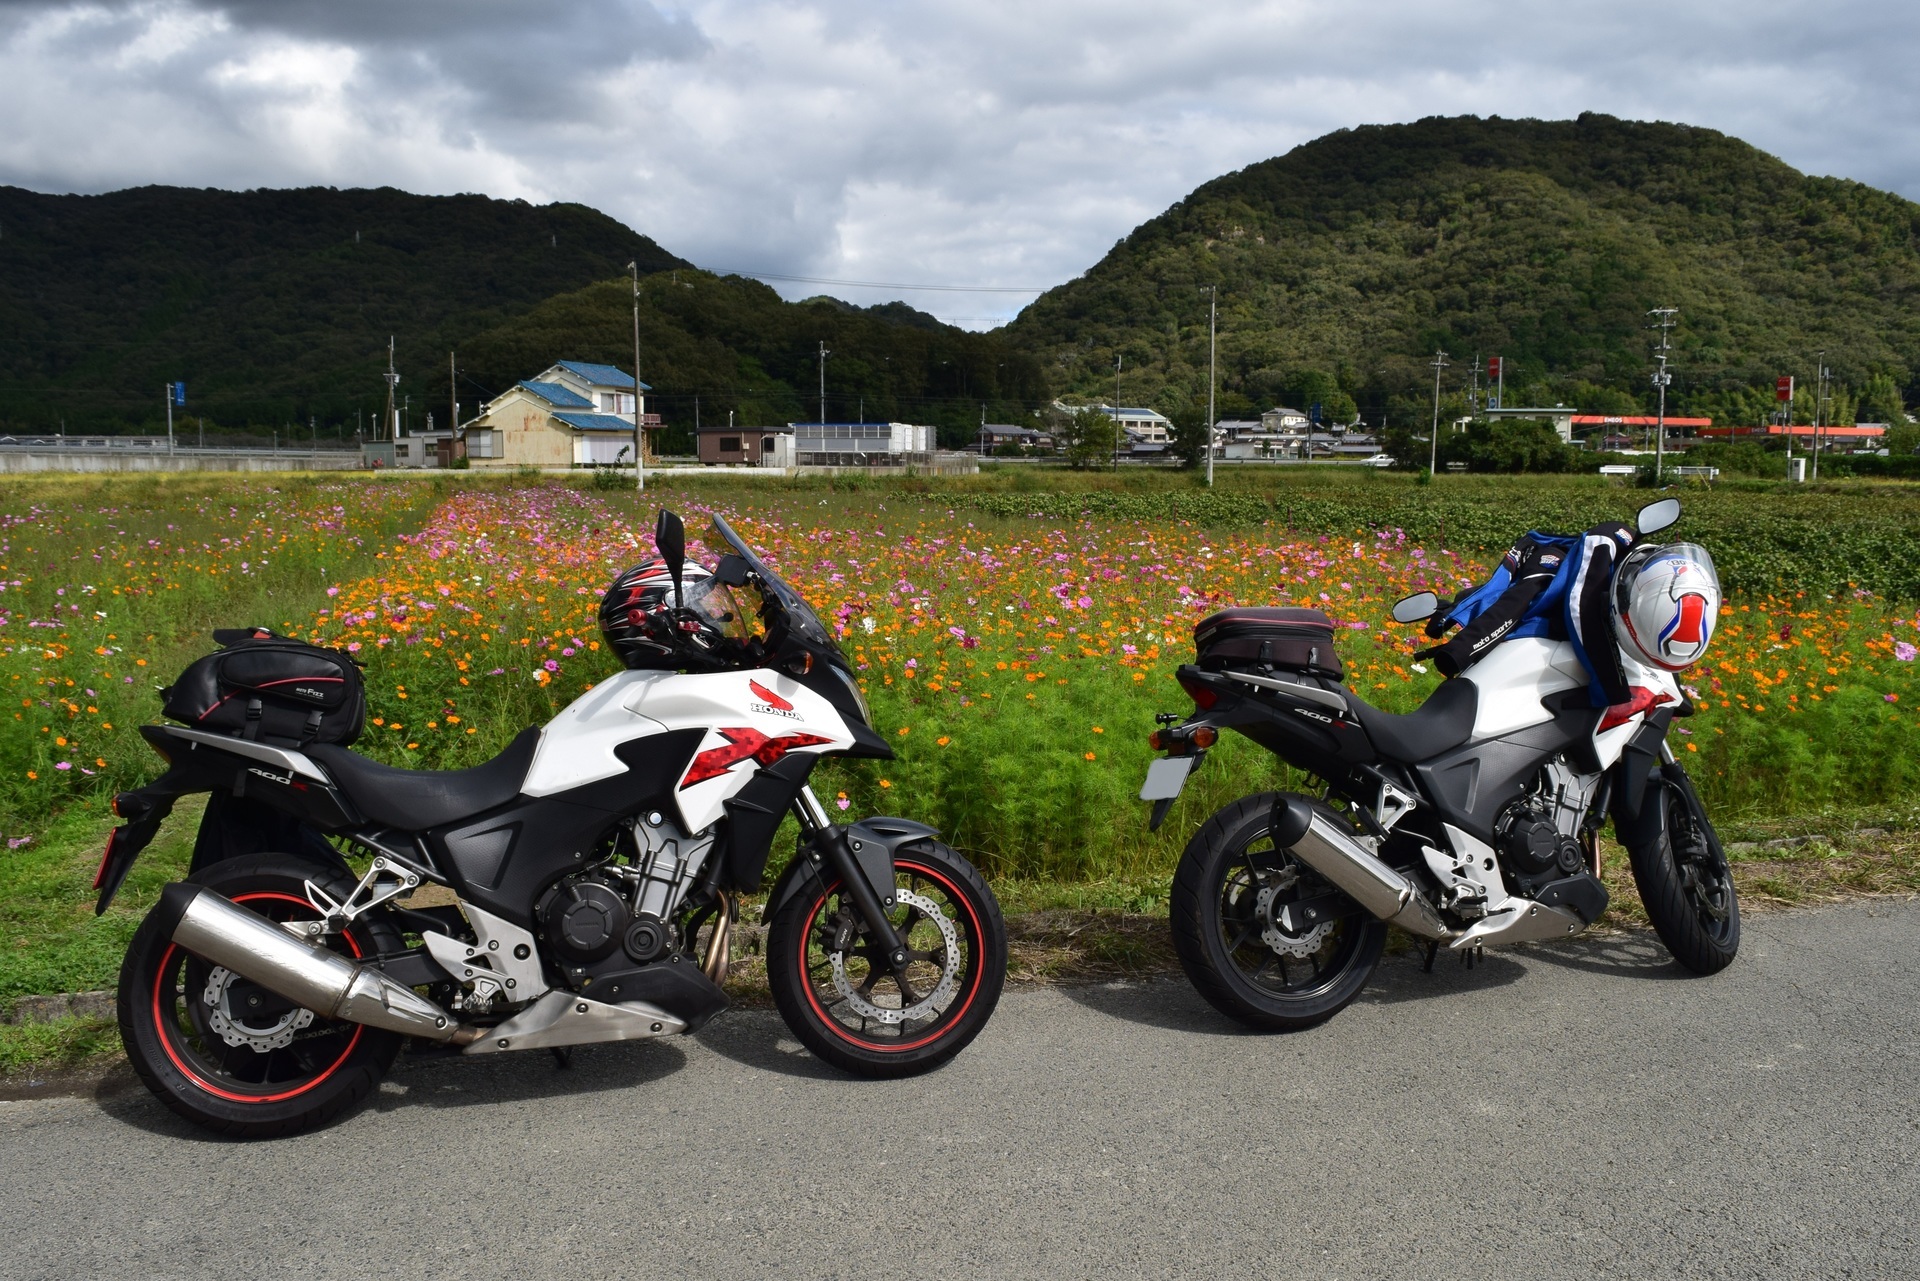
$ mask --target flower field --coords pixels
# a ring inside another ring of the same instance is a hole
[[[796,585],[839,633],[899,761],[826,766],[815,787],[853,813],[892,812],[929,821],[998,876],[1074,880],[1163,877],[1193,826],[1232,796],[1280,781],[1270,757],[1234,740],[1215,751],[1160,834],[1149,836],[1137,793],[1153,712],[1187,708],[1171,673],[1189,654],[1192,622],[1226,603],[1317,604],[1343,625],[1341,648],[1354,689],[1389,709],[1411,709],[1437,681],[1409,659],[1415,630],[1386,622],[1392,600],[1427,586],[1444,593],[1478,577],[1481,566],[1393,530],[1307,537],[1271,525],[1006,517],[895,489],[854,494],[742,486],[671,498],[695,535],[710,501]],[[373,717],[362,748],[392,763],[449,768],[482,760],[614,669],[593,623],[601,590],[616,571],[650,554],[651,505],[558,483],[485,484],[333,482],[95,487],[0,510],[0,667],[17,706],[0,728],[0,767],[9,781],[0,815],[9,842],[29,840],[51,812],[142,780],[159,764],[129,728],[159,714],[154,690],[203,647],[210,627],[260,623],[350,649],[366,665]],[[1760,816],[1895,798],[1920,783],[1920,714],[1910,693],[1916,622],[1912,609],[1844,592],[1839,597],[1732,597],[1708,663],[1691,674],[1702,710],[1676,738],[1709,799],[1726,813]]]

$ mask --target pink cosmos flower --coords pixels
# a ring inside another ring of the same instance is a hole
[[[1895,644],[1893,652],[1895,659],[1902,662],[1911,662],[1915,660],[1917,651],[1914,644],[1904,641],[1900,641]]]

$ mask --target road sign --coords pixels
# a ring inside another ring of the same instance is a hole
[[[1310,405],[1309,413],[1310,423],[1317,426],[1322,422],[1322,404],[1317,402]]]
[[[176,406],[184,406],[186,402],[185,382],[181,381],[173,383],[172,390],[172,403]]]

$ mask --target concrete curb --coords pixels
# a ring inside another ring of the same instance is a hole
[[[91,991],[79,993],[25,996],[17,999],[10,1010],[0,1017],[0,1024],[50,1023],[68,1017],[86,1016],[114,1019],[116,1009],[115,993],[111,991]]]

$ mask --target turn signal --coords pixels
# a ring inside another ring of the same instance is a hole
[[[1206,726],[1201,726],[1192,730],[1189,737],[1190,741],[1194,747],[1203,750],[1211,748],[1217,741],[1218,736],[1216,728]]]
[[[789,660],[788,669],[794,676],[803,676],[810,672],[813,662],[812,652],[804,651]]]
[[[1162,731],[1156,729],[1147,736],[1147,741],[1151,749],[1155,751],[1165,750],[1168,745],[1165,740]]]

